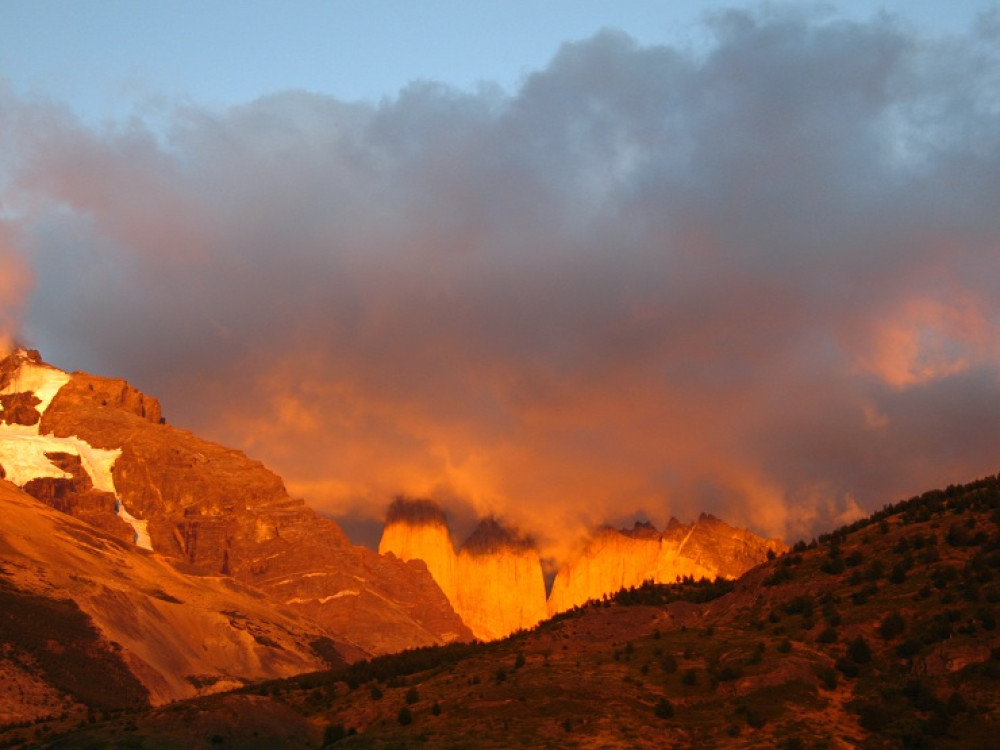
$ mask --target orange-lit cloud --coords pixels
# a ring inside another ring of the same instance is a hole
[[[939,300],[925,297],[906,300],[885,319],[872,321],[872,339],[866,352],[862,353],[860,365],[893,387],[904,388],[962,373],[974,365],[997,356],[997,328],[989,323],[985,306],[978,301],[963,299]]]
[[[429,494],[443,501],[462,528],[477,514],[495,512],[538,538],[548,554],[564,552],[590,525],[646,517],[660,524],[706,511],[786,540],[815,533],[905,495],[997,471],[1000,454],[1000,363],[995,342],[1000,311],[1000,134],[989,93],[998,69],[995,38],[918,39],[890,19],[832,24],[793,11],[719,14],[710,28],[716,42],[702,54],[639,44],[612,31],[568,45],[515,91],[460,91],[420,82],[377,104],[348,104],[323,95],[282,91],[222,112],[178,107],[170,131],[154,133],[140,121],[93,131],[59,108],[3,94],[4,112],[15,113],[2,198],[18,204],[8,248],[37,281],[23,312],[25,334],[56,365],[125,377],[163,400],[167,419],[262,459],[313,505],[370,534],[395,493]]]

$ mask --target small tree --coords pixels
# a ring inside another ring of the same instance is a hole
[[[397,718],[400,725],[408,725],[412,723],[413,719],[412,713],[408,706],[402,706],[399,711]]]
[[[891,612],[881,623],[878,630],[880,637],[885,640],[890,640],[902,634],[905,629],[905,622],[902,616],[897,612]]]
[[[338,724],[336,725],[329,725],[325,728],[323,742],[323,746],[329,746],[345,738],[347,734],[343,725]]]
[[[658,718],[665,719],[669,719],[673,717],[675,713],[675,710],[673,704],[665,698],[661,698],[654,708],[654,713]]]
[[[416,687],[412,687],[408,689],[405,695],[405,700],[407,704],[411,705],[416,703],[419,699],[419,693]]]
[[[870,662],[872,658],[871,649],[863,637],[859,635],[849,646],[847,654],[851,660],[858,664],[864,664]]]

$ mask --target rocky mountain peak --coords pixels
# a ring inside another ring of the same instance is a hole
[[[492,554],[507,550],[519,552],[536,550],[535,541],[530,537],[523,536],[514,528],[502,524],[495,517],[489,516],[480,522],[461,548],[461,552],[476,555]]]
[[[636,521],[631,529],[621,529],[619,533],[634,539],[654,539],[659,538],[660,533],[653,524],[647,521]]]
[[[401,523],[413,526],[442,526],[447,527],[447,517],[445,512],[438,504],[431,500],[422,498],[413,498],[405,496],[397,496],[386,511],[386,526]]]

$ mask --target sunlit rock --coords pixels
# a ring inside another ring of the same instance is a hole
[[[548,603],[548,614],[555,614],[584,603],[651,580],[657,583],[672,583],[681,578],[734,578],[767,559],[768,551],[779,553],[787,549],[780,541],[763,539],[746,530],[734,528],[709,515],[702,514],[696,523],[685,525],[673,518],[662,535],[649,524],[637,524],[632,530],[615,530],[605,527],[595,533],[576,557],[564,563],[555,577]]]
[[[502,526],[493,518],[483,520],[463,546],[458,556],[457,567],[459,585],[455,609],[477,637],[486,640],[501,638],[517,630],[530,628],[547,617],[544,580],[539,555],[533,542]]]

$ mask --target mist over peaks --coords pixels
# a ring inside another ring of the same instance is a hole
[[[283,90],[223,111],[178,104],[165,131],[135,119],[90,129],[57,103],[38,101],[0,85],[0,331],[17,331],[59,366],[121,376],[160,398],[173,422],[265,461],[284,477],[291,493],[340,518],[380,519],[388,499],[400,493],[436,498],[455,519],[495,515],[534,535],[544,555],[600,523],[631,523],[639,514],[658,526],[705,510],[769,536],[805,536],[919,490],[993,472],[1000,452],[1000,293],[1000,139],[997,38],[982,25],[961,36],[929,38],[886,16],[864,23],[833,21],[799,10],[718,13],[708,24],[712,42],[702,51],[643,45],[613,30],[567,44],[512,92],[487,85],[470,92],[421,81],[376,104],[343,102],[322,94]]]

